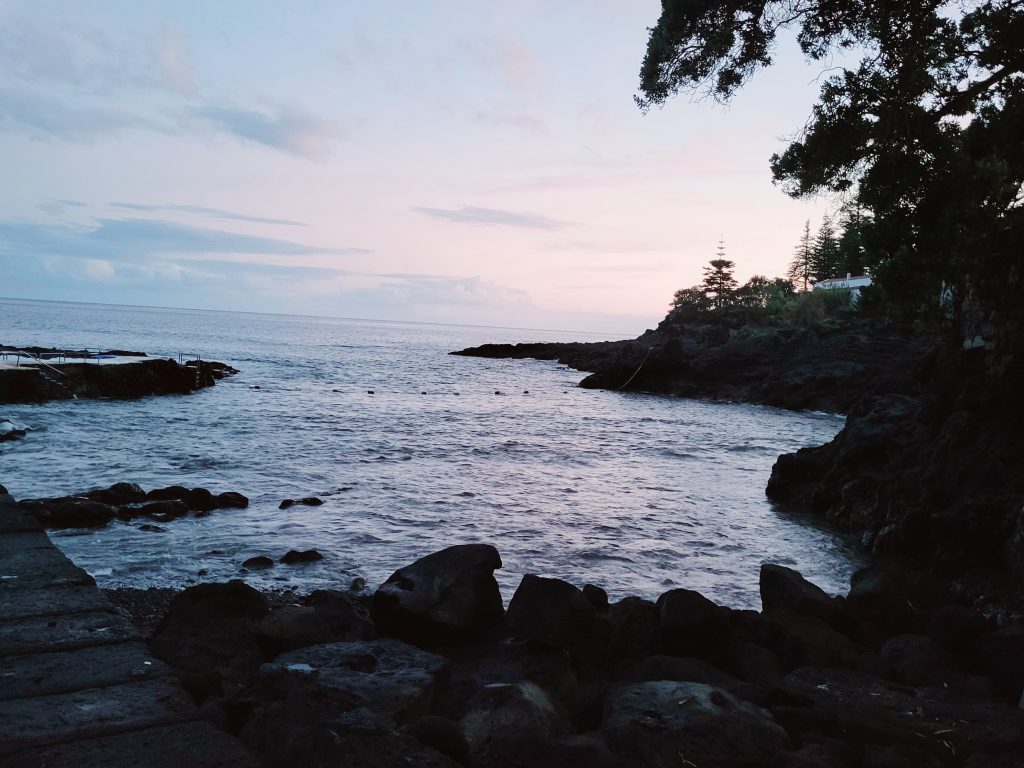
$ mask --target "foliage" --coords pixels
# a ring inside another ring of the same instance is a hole
[[[807,220],[799,243],[797,247],[787,273],[789,280],[798,290],[807,291],[810,287],[811,280],[813,275],[812,269],[812,243],[809,220]]]
[[[720,258],[709,261],[709,266],[704,268],[704,280],[700,287],[708,301],[711,309],[720,309],[729,306],[733,303],[737,284],[733,273],[735,266],[732,261]]]
[[[815,282],[840,276],[846,273],[840,271],[842,266],[840,262],[839,240],[834,224],[829,216],[825,216],[814,239],[811,251],[811,272]]]
[[[770,162],[774,178],[791,196],[802,197],[828,192],[849,196],[862,214],[845,254],[862,253],[873,276],[893,298],[910,304],[936,294],[942,282],[959,285],[972,263],[987,252],[986,242],[1013,225],[1019,234],[1024,174],[1024,55],[1024,3],[1019,0],[906,0],[902,2],[859,2],[855,0],[701,0],[663,0],[661,18],[652,30],[641,71],[640,106],[646,109],[683,90],[704,90],[725,102],[760,68],[772,64],[772,48],[781,30],[796,29],[798,44],[809,61],[830,61],[836,53],[861,56],[855,64],[838,68],[823,82],[819,99],[802,134]]]

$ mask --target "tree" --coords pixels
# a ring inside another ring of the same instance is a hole
[[[834,224],[830,216],[825,216],[815,236],[810,256],[811,272],[815,281],[819,281],[840,276],[840,269],[839,242]]]
[[[704,291],[700,286],[681,289],[674,293],[672,305],[672,310],[678,312],[699,312],[704,311],[709,308],[709,303]]]
[[[865,271],[866,255],[864,240],[865,217],[861,208],[854,202],[843,206],[840,216],[840,226],[842,231],[839,237],[838,246],[839,274],[863,275]]]
[[[809,61],[828,61],[837,53],[859,52],[860,60],[824,79],[818,103],[800,136],[770,161],[774,180],[795,198],[833,192],[850,196],[867,212],[862,232],[873,275],[892,296],[912,303],[935,293],[943,280],[959,284],[973,263],[994,251],[990,241],[1008,241],[1019,246],[1024,238],[1024,216],[1021,212],[1024,159],[1019,136],[1024,135],[1024,64],[1020,42],[1024,37],[1024,3],[1019,0],[906,0],[902,2],[860,2],[856,0],[719,0],[715,2],[663,0],[661,18],[651,31],[637,101],[645,110],[682,90],[705,90],[725,102],[760,68],[770,66],[775,41],[782,30],[795,29],[798,44]]]
[[[704,280],[700,286],[709,303],[709,307],[713,309],[722,309],[732,304],[737,285],[733,272],[735,266],[732,261],[722,258],[717,258],[709,262],[709,266],[704,268]]]
[[[810,282],[813,275],[812,260],[812,242],[810,228],[810,220],[807,220],[801,238],[787,272],[787,276],[792,285],[798,290],[807,291],[810,286]]]

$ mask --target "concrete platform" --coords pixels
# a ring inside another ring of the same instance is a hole
[[[92,766],[154,768],[255,768],[257,763],[236,740],[200,718],[200,713],[167,666],[152,657],[133,626],[116,611],[88,574],[74,565],[34,523],[14,508],[9,496],[0,489],[0,768],[88,768]]]

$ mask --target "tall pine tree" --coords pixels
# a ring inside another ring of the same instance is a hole
[[[811,274],[815,282],[840,276],[840,266],[839,243],[836,229],[831,217],[825,216],[815,237],[811,252]]]
[[[842,231],[838,243],[840,275],[848,274],[856,276],[865,274],[866,254],[864,240],[865,215],[860,206],[853,202],[844,205],[841,213],[840,224]]]
[[[813,248],[809,220],[806,220],[804,230],[787,272],[787,276],[795,289],[805,291],[809,289],[812,276],[812,266],[811,261]]]
[[[733,272],[735,266],[733,262],[725,258],[724,242],[720,240],[716,250],[716,258],[710,262],[708,267],[704,267],[704,281],[700,286],[708,300],[711,308],[720,309],[734,304],[737,285]]]

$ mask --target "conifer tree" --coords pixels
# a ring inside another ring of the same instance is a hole
[[[736,264],[725,258],[724,242],[720,240],[716,250],[716,258],[710,261],[709,266],[704,268],[704,281],[700,286],[708,300],[710,308],[719,309],[731,305],[734,301],[737,284],[733,272]]]
[[[806,220],[804,230],[787,272],[787,276],[794,287],[798,290],[805,291],[809,289],[812,276],[812,243],[810,227],[810,221]]]
[[[830,216],[825,216],[815,237],[811,252],[811,274],[815,281],[838,277],[840,269],[839,242],[835,226]]]
[[[865,216],[861,208],[855,203],[849,203],[842,208],[840,223],[842,229],[838,243],[840,275],[850,274],[856,276],[865,274],[866,251],[864,241]]]

